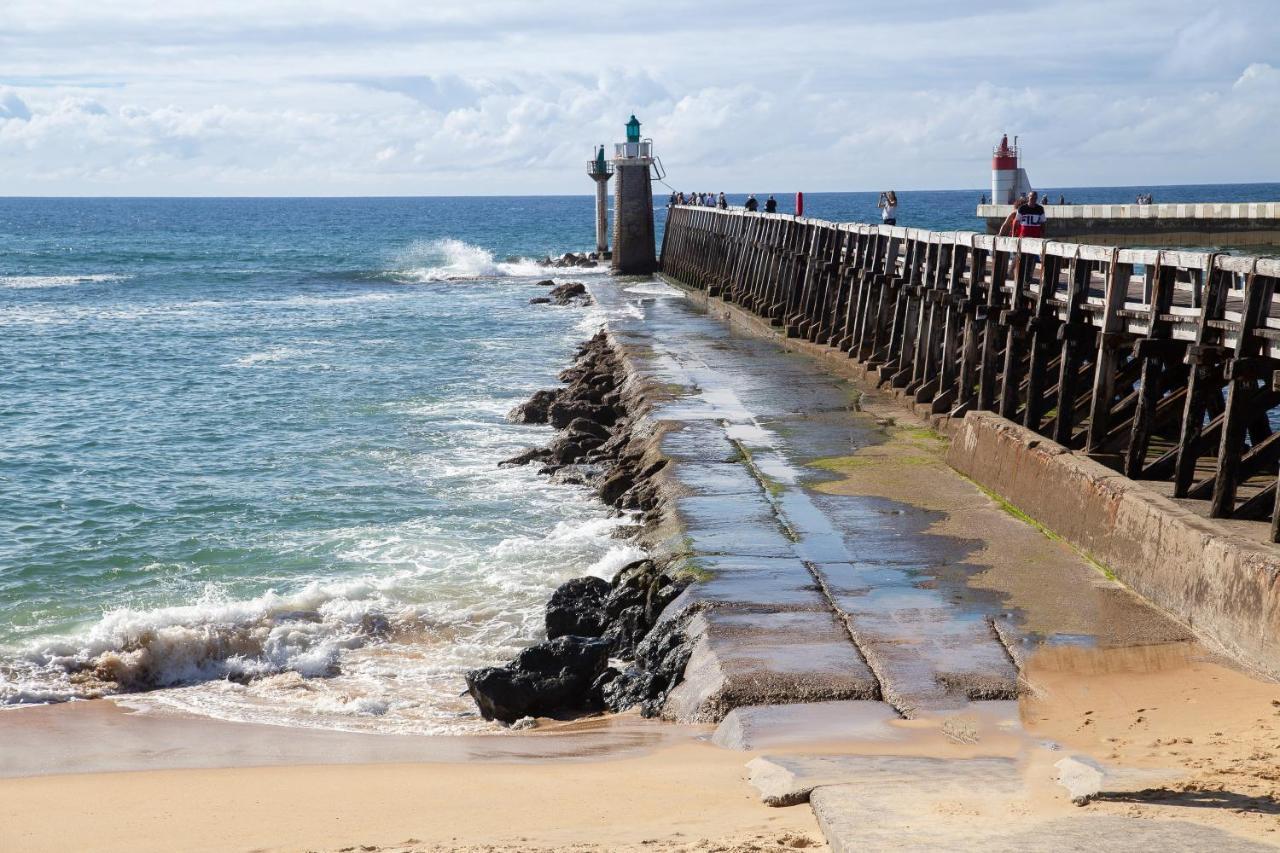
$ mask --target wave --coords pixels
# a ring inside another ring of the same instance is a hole
[[[331,532],[353,540],[341,559],[393,569],[339,581],[314,581],[292,592],[269,591],[255,597],[232,599],[211,591],[193,604],[150,609],[122,608],[110,611],[93,624],[64,636],[35,639],[4,649],[0,664],[0,707],[52,703],[80,698],[111,697],[136,710],[193,713],[229,720],[359,731],[443,733],[490,730],[461,692],[463,671],[507,659],[540,634],[545,597],[572,572],[608,577],[644,552],[613,537],[617,529],[635,520],[625,515],[560,521],[541,536],[511,536],[474,555],[464,542],[426,549],[430,558],[412,544],[433,538],[431,530],[364,528]]]
[[[0,276],[0,287],[19,289],[25,289],[63,287],[73,286],[86,283],[101,283],[128,280],[133,276],[116,274],[88,274],[86,275],[52,275]]]
[[[274,363],[307,354],[308,351],[296,347],[282,346],[263,351],[254,352],[232,362],[230,366],[243,367],[252,367],[257,365]]]
[[[248,600],[214,600],[150,610],[123,608],[109,612],[82,634],[31,643],[0,675],[0,704],[15,704],[140,691],[221,679],[242,682],[288,671],[315,678],[337,672],[339,654],[387,634],[394,627],[385,610],[399,610],[399,618],[416,616],[391,607],[374,582],[366,579],[337,584],[312,583],[288,596],[272,591]]]
[[[461,281],[491,278],[520,277],[547,277],[548,271],[532,259],[518,257],[499,262],[491,251],[453,238],[447,238],[430,241],[421,241],[414,244],[396,260],[396,268],[385,274],[389,279],[402,283],[421,283],[445,281]]]

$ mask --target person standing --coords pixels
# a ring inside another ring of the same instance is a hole
[[[1015,203],[1015,207],[1001,226],[998,235],[1003,237],[1007,230],[1012,237],[1023,237],[1040,238],[1044,236],[1046,217],[1044,207],[1038,202],[1038,195],[1037,191],[1032,191],[1025,197],[1021,197]]]
[[[766,200],[765,205],[765,213],[777,213],[777,202],[774,196],[770,195]]]
[[[897,193],[891,190],[887,192],[882,192],[876,205],[881,211],[881,225],[897,225]]]
[[[746,200],[744,207],[747,212],[757,212],[759,207],[758,202],[754,194],[750,194]]]
[[[718,207],[723,210],[723,209],[727,209],[728,206],[727,199],[723,191],[718,194]]]

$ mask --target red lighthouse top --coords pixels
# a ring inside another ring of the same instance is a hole
[[[1016,145],[1010,146],[1006,133],[1002,138],[998,147],[994,150],[992,168],[997,171],[1014,170],[1018,169],[1018,150]]]

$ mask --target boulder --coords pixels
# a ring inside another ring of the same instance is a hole
[[[504,667],[488,667],[467,672],[465,678],[468,691],[485,719],[510,723],[526,716],[544,716],[562,712],[597,710],[602,700],[592,689],[608,665],[609,647],[606,640],[571,636],[562,636],[526,649]]]
[[[611,506],[615,505],[618,500],[634,483],[633,474],[626,469],[617,471],[606,479],[600,488],[600,497],[603,502]]]
[[[617,422],[619,415],[618,411],[613,407],[583,402],[569,402],[557,401],[548,407],[548,419],[553,426],[560,429],[564,428],[577,418],[582,418],[608,426],[612,425]]]
[[[552,287],[556,284],[553,279],[547,279],[536,282],[536,286],[548,287]]]
[[[537,297],[529,299],[529,304],[552,304],[552,299],[548,297]]]
[[[600,464],[576,463],[556,467],[554,471],[549,472],[553,481],[561,484],[597,487],[602,480],[605,472]]]
[[[547,638],[552,639],[567,635],[586,637],[600,637],[606,628],[604,604],[611,590],[610,582],[597,577],[587,576],[569,580],[556,589],[546,606],[545,617]]]
[[[552,458],[550,452],[544,448],[532,448],[498,463],[500,467],[508,467],[525,465],[535,461],[546,461]]]
[[[589,298],[586,292],[585,285],[580,282],[567,282],[556,286],[550,292],[551,298],[559,305],[567,305],[577,300],[585,300]]]
[[[557,392],[553,390],[539,390],[533,394],[529,400],[512,409],[507,416],[507,420],[514,423],[533,423],[537,424],[548,423],[548,409],[555,401],[557,397]]]
[[[573,419],[567,426],[567,431],[574,434],[589,435],[599,439],[603,442],[611,438],[611,433],[609,429],[603,425],[582,417]]]
[[[602,687],[602,701],[609,710],[617,712],[639,705],[644,716],[649,717],[658,715],[669,691],[682,677],[692,646],[683,631],[681,621],[673,619],[658,624],[636,647],[634,663]]]

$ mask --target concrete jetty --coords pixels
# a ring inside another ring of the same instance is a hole
[[[1090,244],[1103,245],[1160,247],[1212,246],[1219,247],[1280,245],[1280,202],[1245,203],[1095,204],[1044,205],[1047,217],[1046,238],[1058,240],[1077,238]],[[984,204],[977,207],[976,215],[984,220],[987,234],[996,235],[1012,208],[1006,204]]]
[[[1280,552],[1275,498],[1280,441],[1268,418],[1280,401],[1280,312],[1276,305],[1280,260],[1206,253],[1140,250],[920,230],[679,207],[670,212],[662,259],[663,273],[675,281],[754,316],[789,339],[814,345],[895,393],[955,436],[949,457],[955,467],[1090,554],[1123,581],[1241,662],[1273,676],[1280,675]]]
[[[1043,647],[1157,648],[1194,643],[1191,631],[1124,587],[1070,548],[1021,520],[947,465],[948,442],[919,424],[886,389],[859,393],[849,380],[862,376],[847,356],[818,363],[827,347],[783,336],[767,320],[700,290],[621,282],[590,285],[633,386],[644,389],[649,427],[668,463],[659,476],[670,519],[657,550],[681,558],[697,579],[661,616],[681,624],[694,647],[681,682],[667,698],[662,716],[677,721],[716,723],[715,744],[758,753],[747,765],[751,783],[767,805],[811,804],[831,848],[996,850],[1061,849],[1147,850],[1151,838],[1225,850],[1264,849],[1218,830],[1175,818],[1163,822],[1077,811],[1028,811],[1030,787],[1052,783],[1053,763],[1071,757],[1020,735],[1018,698],[1039,690],[1028,657]],[[1166,780],[1157,772],[1093,771],[1113,791],[1137,791]]]

